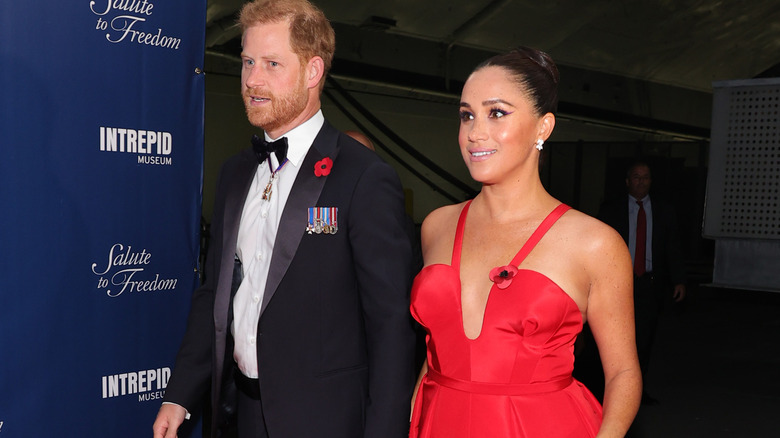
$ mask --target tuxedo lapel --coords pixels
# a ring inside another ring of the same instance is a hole
[[[665,233],[666,217],[665,204],[659,201],[654,202],[651,198],[651,214],[652,220],[648,225],[649,229],[652,234],[652,252],[654,264],[653,263],[654,268],[665,256],[662,251],[658,250],[664,247],[663,242],[668,239]]]
[[[616,215],[616,226],[615,228],[623,238],[627,245],[629,244],[630,223],[629,204],[630,200],[626,195],[626,200],[618,204],[620,207],[619,214]]]
[[[217,295],[215,301],[215,315],[227,315],[231,301],[231,286],[233,279],[234,259],[236,251],[238,233],[242,211],[254,176],[257,168],[257,161],[253,154],[247,149],[241,155],[242,159],[236,169],[235,173],[227,184],[225,199],[222,248],[221,249],[221,260],[219,282],[217,286]]]
[[[261,311],[262,315],[288,269],[304,234],[308,219],[308,208],[317,206],[317,202],[328,177],[317,177],[314,173],[315,164],[325,157],[330,157],[336,165],[338,131],[326,121],[314,141],[303,161],[284,208],[278,228],[262,303]]]

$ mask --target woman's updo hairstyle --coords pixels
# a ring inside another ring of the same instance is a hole
[[[539,116],[548,113],[556,114],[558,102],[558,94],[559,72],[552,58],[546,53],[537,49],[521,46],[506,53],[491,57],[477,66],[474,71],[493,66],[500,67],[506,70],[520,86],[531,100]]]

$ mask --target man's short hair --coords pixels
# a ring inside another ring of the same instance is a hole
[[[307,0],[255,0],[244,5],[240,12],[238,22],[243,34],[250,27],[260,24],[275,23],[282,21],[289,20],[290,26],[290,44],[293,52],[297,54],[303,65],[314,56],[322,57],[324,63],[323,82],[331,66],[335,50],[335,33],[329,21],[322,11]]]
[[[646,161],[642,160],[636,160],[631,162],[629,166],[626,169],[626,178],[630,178],[632,173],[636,168],[641,167],[646,167],[652,176],[652,171],[649,165]]]

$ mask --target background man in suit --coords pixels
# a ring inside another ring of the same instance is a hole
[[[649,166],[643,162],[637,162],[630,166],[626,175],[627,197],[613,202],[604,204],[599,213],[599,219],[615,228],[621,235],[629,247],[634,263],[634,300],[638,356],[643,375],[647,374],[648,367],[659,316],[664,304],[670,297],[677,301],[683,300],[686,292],[684,266],[678,233],[676,214],[672,206],[657,199],[651,200],[649,195],[652,179]],[[645,392],[643,396],[643,404],[657,402]]]
[[[326,122],[320,109],[320,93],[336,47],[333,31],[323,13],[305,0],[262,0],[246,4],[239,15],[243,36],[242,94],[250,123],[264,129],[264,139],[253,138],[254,146],[225,162],[218,183],[205,284],[194,293],[187,330],[154,427],[155,437],[172,437],[192,409],[211,388],[212,436],[225,436],[237,429],[239,437],[302,438],[400,437],[408,435],[409,402],[416,371],[413,361],[415,336],[408,310],[412,250],[405,220],[403,193],[396,172],[373,153]],[[286,158],[267,142],[284,138]]]
[[[344,131],[344,133],[356,140],[372,151],[375,151],[375,147],[369,137],[362,133],[358,131],[350,130]]]

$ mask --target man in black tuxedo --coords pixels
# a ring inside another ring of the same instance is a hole
[[[335,50],[335,36],[324,14],[306,0],[258,0],[245,5],[238,20],[242,28],[242,95],[250,122],[264,130],[264,138],[253,138],[253,147],[226,161],[218,182],[205,284],[194,293],[186,333],[154,427],[155,437],[172,437],[193,407],[211,390],[212,436],[227,436],[237,430],[239,437],[340,438],[399,437],[408,436],[409,403],[417,369],[413,366],[415,335],[408,311],[412,252],[404,210],[404,198],[398,177],[388,164],[325,121],[320,108],[320,93]]]
[[[650,200],[649,192],[652,180],[649,166],[641,161],[629,166],[626,177],[627,197],[603,205],[598,215],[599,219],[616,229],[621,235],[629,247],[634,265],[634,299],[637,347],[641,371],[646,375],[659,316],[665,302],[670,297],[678,302],[684,299],[686,291],[684,266],[678,233],[676,214],[672,206],[657,199]],[[643,403],[655,403],[653,399],[644,392]]]

